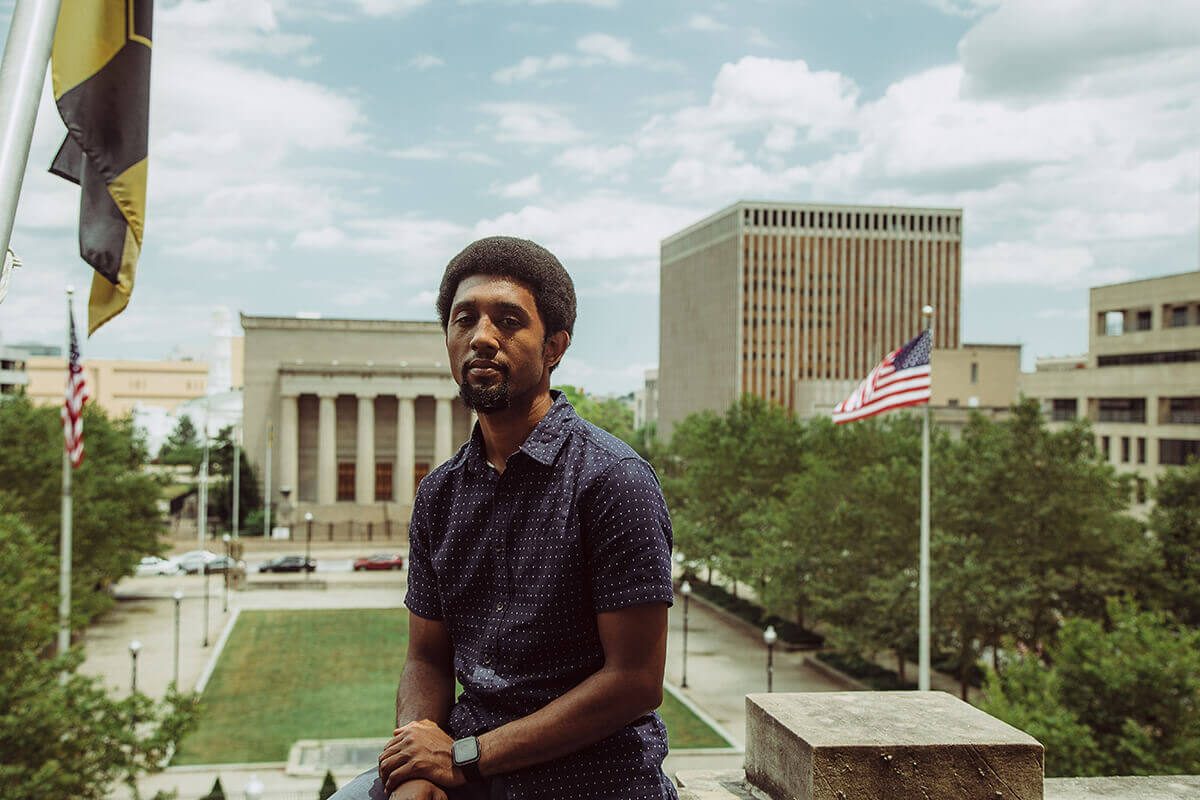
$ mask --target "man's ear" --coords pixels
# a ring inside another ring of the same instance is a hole
[[[565,331],[560,331],[546,338],[543,347],[543,353],[544,359],[547,369],[557,366],[563,357],[570,343],[570,334]]]

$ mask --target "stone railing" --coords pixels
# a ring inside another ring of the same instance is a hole
[[[679,773],[680,800],[726,800],[752,798],[779,800],[1105,800],[1177,800],[1200,797],[1200,776],[1181,776],[1136,778],[1078,778],[1044,779],[1043,745],[1027,734],[947,694],[936,692],[849,692],[747,695],[745,771],[696,771]]]

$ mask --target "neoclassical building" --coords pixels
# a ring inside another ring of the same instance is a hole
[[[434,467],[448,459],[469,436],[474,415],[462,405],[447,363],[443,330],[437,322],[251,316],[243,314],[245,373],[244,448],[277,503],[286,491],[298,521],[309,510],[320,522],[408,520],[416,484]]]

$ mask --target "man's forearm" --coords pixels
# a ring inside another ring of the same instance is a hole
[[[454,675],[446,673],[443,668],[420,660],[408,660],[405,665],[397,691],[396,704],[396,723],[397,727],[413,721],[428,719],[445,729],[453,701]]]
[[[501,774],[567,755],[613,734],[634,720],[658,707],[662,696],[661,675],[606,669],[597,672],[566,693],[532,714],[513,721],[480,736],[480,770],[485,775]]]

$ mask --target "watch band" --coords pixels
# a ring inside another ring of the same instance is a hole
[[[452,763],[461,770],[467,782],[471,783],[483,781],[483,777],[480,772],[478,763],[480,759],[480,751],[477,737],[469,736],[456,741],[452,749]],[[460,745],[464,745],[468,748],[468,752],[473,752],[473,756],[459,755]]]
[[[483,778],[480,772],[478,764],[478,760],[466,764],[458,765],[468,783],[482,782]]]

